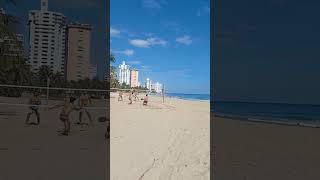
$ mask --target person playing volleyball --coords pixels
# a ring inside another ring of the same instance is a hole
[[[73,97],[68,98],[70,99],[65,99],[65,101],[63,105],[57,105],[50,108],[49,108],[50,110],[56,108],[63,106],[63,108],[61,112],[59,117],[60,119],[64,124],[64,129],[61,135],[69,135],[70,131],[70,121],[69,116],[72,111],[76,110],[80,110],[80,108],[75,106],[74,103],[74,101],[77,99]]]
[[[32,96],[29,101],[29,105],[30,104],[35,106],[31,106],[29,107],[31,111],[31,112],[28,113],[26,119],[25,123],[28,125],[32,124],[39,125],[40,123],[40,119],[39,106],[37,105],[41,105],[41,100],[39,96],[39,93],[35,91],[34,91]],[[37,118],[37,123],[29,123],[29,121],[30,117],[33,113],[36,114]]]
[[[79,99],[80,112],[79,113],[79,122],[76,124],[83,124],[82,122],[82,118],[83,112],[85,112],[90,121],[91,124],[93,124],[93,119],[92,121],[91,115],[86,108],[89,104],[89,103],[92,104],[91,97],[84,92],[85,93],[82,93]]]

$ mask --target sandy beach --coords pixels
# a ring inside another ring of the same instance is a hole
[[[111,137],[110,141],[111,147],[111,170],[111,180],[171,180],[210,180],[210,114],[209,101],[192,101],[173,98],[165,98],[164,104],[161,97],[149,97],[149,106],[143,106],[141,101],[128,105],[128,97],[124,97],[124,102],[118,102],[116,93],[111,96]]]
[[[318,137],[320,137],[320,128],[315,128],[294,126],[271,124],[260,122],[252,122],[216,117],[212,113],[211,118],[213,137],[211,148],[213,155],[213,159],[214,179],[221,180],[228,180],[233,179],[240,180],[271,180],[269,179],[280,180],[286,179],[295,180],[318,180],[320,176],[319,173],[320,163],[320,147]]]
[[[59,136],[57,130],[62,129],[63,125],[59,118],[60,109],[48,111],[40,108],[41,118],[41,122],[40,126],[27,126],[24,124],[26,115],[29,111],[27,107],[9,106],[1,105],[0,110],[0,180],[7,180],[28,179],[37,180],[69,180],[73,179],[82,180],[94,180],[107,179],[107,162],[109,161],[108,152],[109,148],[108,143],[104,138],[105,128],[104,123],[97,122],[97,118],[106,114],[105,110],[90,111],[96,121],[93,127],[74,125],[73,123],[77,121],[78,115],[78,111],[71,114],[71,136]],[[16,98],[8,98],[0,97],[0,103],[24,103],[26,99]],[[94,100],[94,105],[101,106],[107,104],[107,101]],[[35,122],[36,118],[32,115],[31,119]],[[85,115],[83,121],[89,121]]]

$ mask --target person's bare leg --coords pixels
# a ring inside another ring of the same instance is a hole
[[[68,127],[67,132],[69,135],[70,131],[70,121],[68,119],[67,123]]]
[[[83,114],[80,110],[79,115],[79,124],[83,123],[82,122],[82,114]]]
[[[85,111],[90,121],[91,125],[93,125],[93,121],[90,113],[86,110]]]
[[[40,123],[40,113],[38,112],[36,112],[37,120],[37,125],[41,124]]]
[[[29,122],[30,117],[32,113],[30,112],[29,114],[28,112],[25,123],[28,124]]]

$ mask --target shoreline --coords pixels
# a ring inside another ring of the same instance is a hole
[[[210,103],[210,99],[206,99],[192,98],[186,98],[175,96],[171,96],[167,94],[165,94],[165,100],[168,99],[184,100],[189,101],[203,102]],[[112,98],[118,97],[118,93],[116,92],[110,92],[110,97],[114,97]],[[149,94],[149,97],[162,98],[162,95]],[[196,93],[195,95],[197,95]],[[126,97],[125,95],[124,97]]]
[[[280,179],[300,180],[305,179],[316,180],[319,176],[317,163],[320,159],[320,148],[317,137],[319,137],[320,133],[319,129],[306,127],[282,125],[269,123],[248,121],[244,120],[237,120],[230,118],[222,118],[211,115],[212,130],[214,135],[211,146],[214,162],[213,166],[214,172],[213,177],[217,179],[257,179],[261,180]]]
[[[306,127],[309,128],[320,128],[320,121],[319,124],[315,124],[302,122],[298,120],[280,119],[278,119],[278,120],[265,117],[266,118],[262,117],[252,117],[238,116],[236,115],[219,113],[211,112],[212,119],[213,118],[223,118],[240,121],[244,121],[251,122],[268,124],[272,124],[286,126]],[[308,120],[309,123],[312,120]],[[290,122],[291,121],[293,122]]]

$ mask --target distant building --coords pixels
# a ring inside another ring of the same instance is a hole
[[[156,83],[152,85],[152,90],[156,91],[157,93],[161,93],[162,91],[162,84],[161,84],[158,82],[156,82]]]
[[[124,82],[126,85],[130,85],[130,66],[125,64],[125,61],[123,61],[121,65],[119,67],[119,82],[121,86]]]
[[[63,14],[55,12],[48,11],[48,0],[41,0],[41,10],[33,10],[29,11],[29,23],[28,21],[29,29],[29,63],[33,71],[38,71],[41,66],[45,65],[51,67],[54,72],[58,72],[65,73],[66,47],[66,18]]]
[[[152,82],[148,77],[146,80],[145,86],[150,92],[152,89]]]
[[[21,34],[15,34],[15,37],[11,37],[7,36],[0,37],[0,51],[1,55],[8,57],[20,57],[24,58],[25,56],[24,50],[23,47],[23,40],[24,42],[23,35]]]
[[[1,34],[0,37],[0,53],[2,56],[11,57],[23,57],[24,59],[25,53],[24,54],[23,44],[24,38],[22,34],[14,34],[11,36],[6,35],[8,34]],[[5,10],[1,8],[0,11],[0,24],[7,26],[8,24],[8,22],[6,18],[5,19],[6,15]]]
[[[68,81],[73,80],[75,81],[88,78],[91,78],[90,69],[92,68],[90,63],[91,43],[91,26],[87,24],[69,24],[67,29],[68,29],[67,52],[68,56],[67,57],[67,79]],[[96,67],[95,70],[96,72]]]
[[[89,74],[90,77],[88,78],[93,79],[97,77],[97,65],[91,65],[89,69],[89,72],[90,76]]]
[[[131,76],[130,83],[131,87],[138,87],[139,85],[138,77],[139,73],[140,72],[136,69],[132,69],[131,72]]]

